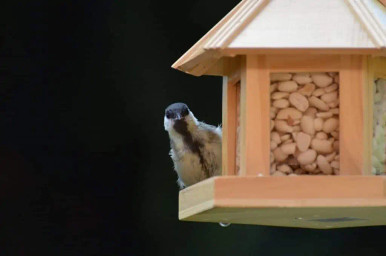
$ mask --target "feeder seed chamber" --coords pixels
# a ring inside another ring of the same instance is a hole
[[[323,229],[362,226],[386,225],[385,127],[386,115],[386,17],[385,1],[365,0],[328,0],[320,1],[298,0],[243,0],[211,30],[174,64],[174,68],[195,76],[212,75],[223,77],[223,109],[222,176],[210,178],[180,191],[179,198],[179,218],[186,221],[235,223]]]

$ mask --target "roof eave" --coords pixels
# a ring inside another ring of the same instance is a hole
[[[202,75],[219,60],[222,56],[221,52],[216,50],[203,50],[201,53],[191,57],[187,59],[183,62],[182,61],[178,61],[172,65],[172,68],[176,69],[195,76],[200,76]]]

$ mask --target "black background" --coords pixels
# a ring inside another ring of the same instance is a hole
[[[386,227],[357,228],[334,230],[314,230],[238,225],[222,228],[217,224],[179,222],[177,218],[178,190],[171,160],[168,155],[169,145],[167,134],[163,129],[164,107],[176,101],[186,102],[198,118],[212,124],[221,124],[221,77],[194,77],[174,70],[169,67],[220,19],[237,4],[238,0],[160,1],[7,1],[1,3],[0,110],[0,255],[385,255]]]

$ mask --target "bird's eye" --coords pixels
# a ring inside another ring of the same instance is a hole
[[[187,116],[189,114],[189,110],[188,109],[184,109],[182,112],[182,116]]]
[[[166,113],[166,116],[169,120],[171,118],[171,114],[170,113]]]

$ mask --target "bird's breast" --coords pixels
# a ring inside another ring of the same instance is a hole
[[[196,183],[204,179],[205,179],[205,175],[202,171],[202,167],[201,165],[200,158],[195,154],[190,152],[186,152],[179,160],[180,161],[175,162],[175,169],[179,177],[186,186],[188,186]]]

